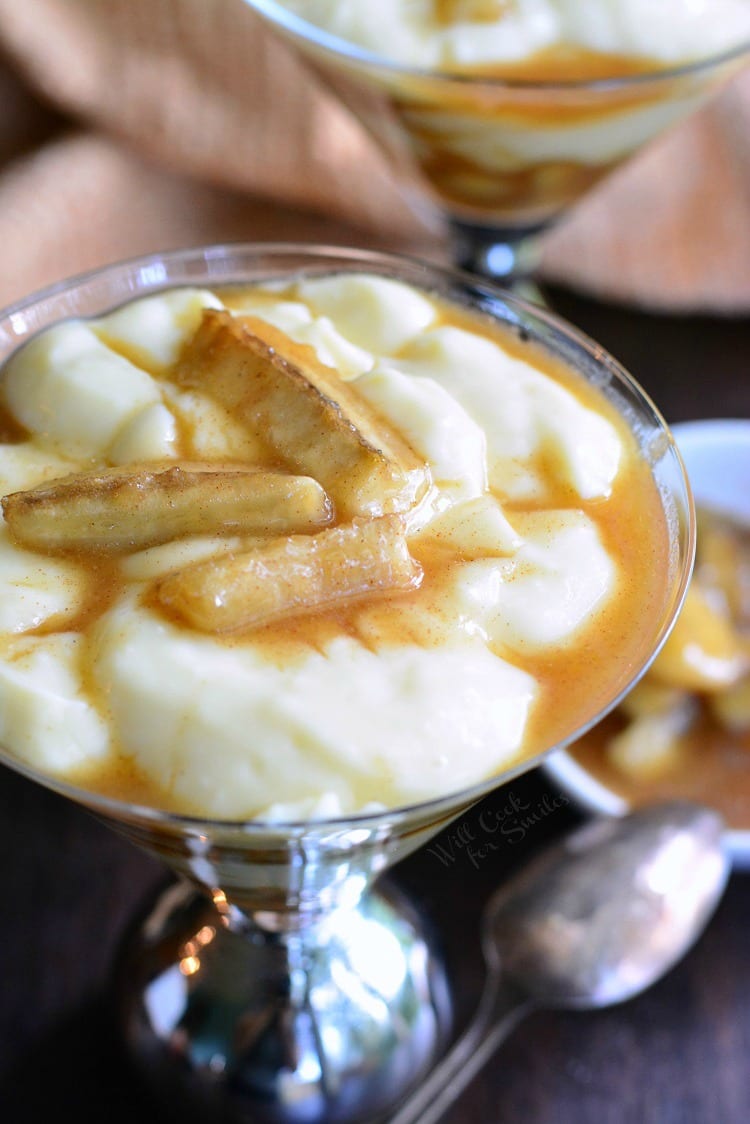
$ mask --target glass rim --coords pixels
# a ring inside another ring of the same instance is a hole
[[[224,242],[135,256],[81,272],[41,288],[0,310],[0,330],[6,321],[67,292],[71,292],[97,280],[105,281],[158,263],[167,269],[181,264],[226,262],[243,255],[259,259],[292,257],[359,268],[371,265],[391,274],[399,268],[417,270],[426,278],[459,285],[464,295],[489,301],[496,309],[498,300],[510,314],[503,324],[529,330],[530,338],[545,346],[537,325],[544,325],[557,339],[580,349],[615,382],[635,396],[665,441],[661,457],[671,456],[678,474],[684,502],[679,532],[671,534],[680,550],[670,592],[653,648],[645,662],[629,675],[618,693],[586,721],[562,739],[530,756],[515,759],[508,767],[472,785],[424,800],[326,817],[289,820],[250,818],[220,818],[175,811],[109,796],[30,766],[0,744],[0,764],[102,816],[124,823],[139,821],[144,825],[198,835],[241,833],[249,837],[281,835],[292,837],[335,830],[377,827],[418,817],[425,822],[450,816],[452,810],[471,805],[541,763],[543,759],[582,737],[616,707],[649,668],[666,641],[684,601],[692,573],[696,544],[696,521],[694,501],[685,465],[667,422],[647,392],[611,354],[582,331],[558,315],[473,274],[407,254],[354,247],[300,242]],[[87,315],[96,316],[123,303],[173,288],[200,283],[198,279],[164,278],[138,292],[131,291],[125,300]],[[207,273],[202,284],[234,284],[238,264],[221,279]],[[478,311],[486,310],[478,300],[474,301]],[[0,373],[6,360],[0,357]]]
[[[739,59],[746,54],[750,59],[750,40],[742,42],[717,53],[635,74],[591,79],[557,79],[541,80],[492,77],[487,75],[456,72],[398,62],[346,40],[292,12],[277,0],[243,0],[246,4],[269,21],[300,39],[307,41],[347,60],[379,68],[394,76],[454,84],[460,87],[481,85],[490,89],[523,92],[580,92],[595,91],[608,92],[669,82],[673,80],[696,75]]]

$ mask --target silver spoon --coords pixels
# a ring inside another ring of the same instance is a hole
[[[391,1118],[390,1124],[434,1124],[469,1084],[521,1018],[535,1008],[592,1009],[614,1005],[637,995],[659,979],[685,954],[703,930],[720,899],[729,874],[729,861],[722,843],[723,823],[715,812],[689,803],[672,802],[643,808],[620,818],[605,818],[588,823],[541,854],[491,896],[483,916],[481,941],[488,971],[482,998],[469,1027],[426,1079]]]

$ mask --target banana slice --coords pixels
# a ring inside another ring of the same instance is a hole
[[[174,377],[184,386],[198,387],[208,393],[235,416],[241,419],[294,471],[311,475],[320,481],[334,501],[339,520],[409,511],[429,488],[429,470],[407,442],[369,404],[352,385],[341,380],[337,373],[309,357],[280,331],[252,317],[234,317],[226,311],[205,310],[199,330],[183,352]]]
[[[200,630],[213,633],[253,628],[287,617],[375,594],[414,589],[421,583],[422,569],[409,552],[400,516],[387,516],[371,520],[360,520],[311,535],[289,536],[246,552],[192,565],[163,579],[156,588],[160,603]]]
[[[694,581],[689,589],[683,606],[668,640],[649,671],[652,679],[659,683],[701,693],[719,692],[737,683],[750,669],[750,657],[745,642],[728,615],[714,605],[709,594]]]
[[[309,477],[207,464],[82,472],[2,497],[2,508],[12,536],[26,546],[49,551],[82,550],[118,551],[148,547],[190,535],[253,533],[275,535],[286,532],[313,530],[328,523],[332,516],[331,504],[321,486]]]

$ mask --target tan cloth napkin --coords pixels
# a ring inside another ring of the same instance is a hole
[[[294,239],[395,247],[441,260],[446,252],[439,233],[412,211],[404,186],[360,125],[288,48],[239,0],[0,0],[0,142],[0,303],[6,303],[60,277],[141,252],[221,240]],[[707,109],[660,140],[581,203],[546,240],[545,276],[605,298],[660,309],[745,314],[750,307],[750,73],[746,73]]]

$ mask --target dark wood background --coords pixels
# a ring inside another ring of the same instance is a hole
[[[110,1017],[109,980],[114,954],[129,918],[165,876],[162,868],[78,807],[0,767],[0,1124],[36,1124],[59,1116],[84,1124],[167,1124],[164,1117],[133,1082],[118,1046]],[[748,1124],[750,1107],[750,874],[735,872],[716,915],[694,949],[662,982],[628,1004],[599,1013],[536,1013],[520,1025],[484,1072],[446,1117],[447,1124],[568,1124]],[[614,353],[645,387],[671,422],[707,417],[750,417],[750,321],[653,316],[603,305],[553,289],[547,294],[554,308]],[[483,971],[477,928],[482,907],[492,889],[536,850],[581,820],[569,804],[547,814],[517,842],[505,841],[476,864],[463,854],[447,866],[430,850],[411,857],[395,871],[437,930],[454,987],[457,1027],[468,1017],[481,990]],[[488,798],[484,805],[500,810],[512,792],[532,809],[548,807],[543,798],[559,795],[534,771]],[[479,839],[482,835],[479,806],[465,817]]]

